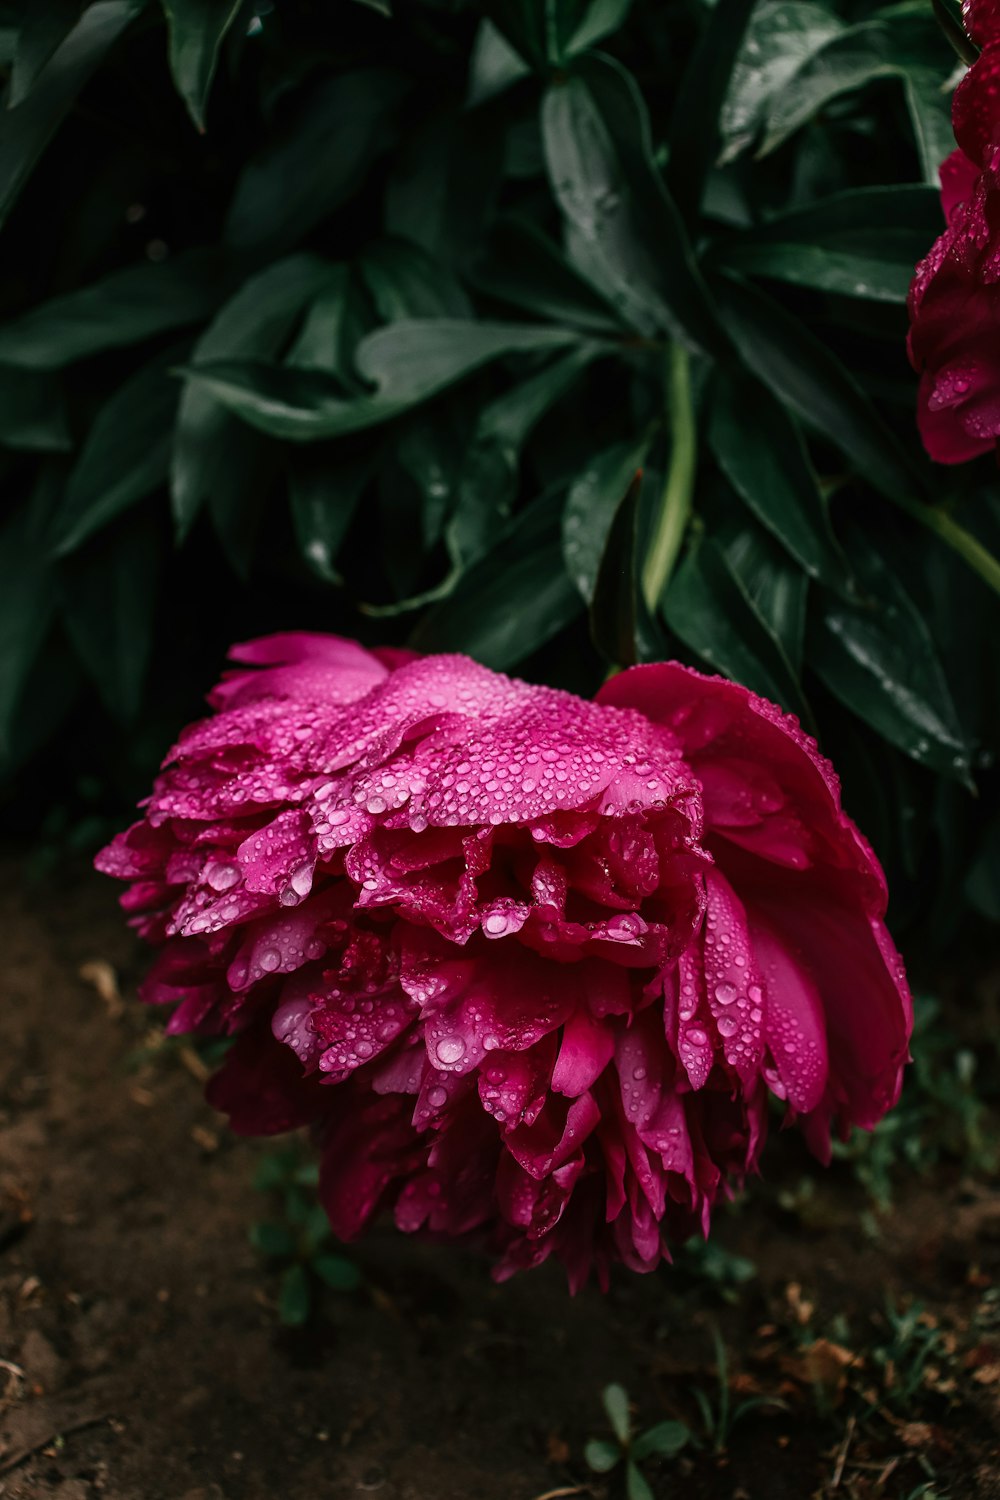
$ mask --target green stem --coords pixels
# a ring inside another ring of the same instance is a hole
[[[697,439],[691,388],[689,357],[686,350],[678,343],[671,343],[668,354],[666,392],[666,404],[672,444],[665,486],[642,571],[643,596],[650,612],[655,614],[676,561],[691,513],[697,458]]]
[[[995,593],[1000,594],[1000,561],[969,532],[955,521],[945,510],[916,501],[896,496],[896,503],[910,515],[948,544],[983,580]]]

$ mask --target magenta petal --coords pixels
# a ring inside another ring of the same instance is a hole
[[[610,1027],[590,1015],[587,1010],[580,1008],[568,1019],[564,1027],[558,1057],[552,1073],[551,1086],[556,1092],[572,1097],[580,1096],[594,1083],[611,1059],[614,1051],[614,1034]]]
[[[823,1096],[827,1081],[828,1057],[823,1003],[815,983],[787,949],[764,925],[758,922],[753,929],[754,952],[766,978],[767,996],[766,1038],[782,1087],[781,1093],[796,1110],[806,1113],[816,1108]]]

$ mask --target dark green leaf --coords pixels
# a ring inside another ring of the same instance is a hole
[[[616,1382],[606,1386],[602,1392],[602,1403],[613,1431],[620,1444],[624,1445],[628,1443],[631,1431],[628,1396],[625,1388]]]
[[[806,244],[816,243],[836,248],[844,237],[860,232],[905,231],[912,235],[914,245],[939,233],[941,228],[940,193],[923,184],[899,183],[890,186],[864,187],[830,194],[800,209],[774,216],[748,233],[744,238],[756,244],[791,242]]]
[[[31,369],[55,369],[106,349],[127,346],[166,331],[201,321],[212,313],[223,295],[228,280],[223,258],[213,251],[186,252],[159,264],[145,264],[115,272],[83,288],[50,299],[0,327],[0,363]]]
[[[684,72],[673,108],[668,138],[667,183],[681,216],[691,223],[700,210],[707,175],[718,154],[720,137],[719,114],[756,0],[717,0],[705,25],[698,45]]]
[[[755,516],[771,531],[808,573],[835,588],[843,587],[847,572],[845,560],[831,530],[826,506],[797,426],[780,402],[756,380],[719,370],[714,382],[708,440],[721,469]]]
[[[554,495],[544,495],[509,523],[488,555],[466,573],[452,595],[426,614],[410,641],[419,651],[460,650],[498,671],[508,669],[540,647],[582,611],[582,602],[563,568],[559,540],[559,506]]]
[[[865,189],[833,195],[808,208],[773,218],[764,225],[723,242],[712,251],[712,263],[850,296],[904,303],[915,265],[941,228],[940,196],[922,185],[902,184],[894,187]]]
[[[482,103],[500,93],[529,74],[530,68],[519,52],[514,49],[492,21],[485,19],[480,24],[470,58],[467,103],[472,106]]]
[[[584,1446],[584,1458],[589,1467],[597,1473],[608,1473],[622,1460],[622,1451],[617,1444],[608,1440],[591,1439]]]
[[[904,91],[925,182],[936,189],[939,185],[939,172],[941,163],[954,148],[954,137],[951,120],[951,91],[942,89],[942,76],[932,69],[909,67],[904,74]]]
[[[764,138],[758,154],[762,156],[771,153],[840,94],[862,87],[879,78],[898,76],[900,71],[895,59],[893,31],[880,20],[860,22],[827,41],[809,57],[770,99],[766,116]]]
[[[23,16],[17,35],[7,101],[7,108],[14,108],[22,102],[31,88],[42,68],[76,24],[80,16],[80,0],[35,0],[22,6]]]
[[[63,617],[71,643],[94,680],[111,714],[122,722],[132,723],[138,711],[151,650],[159,552],[158,530],[139,517],[94,539],[87,548],[64,561],[59,570],[59,587]]]
[[[311,1263],[313,1271],[330,1289],[340,1292],[350,1292],[355,1290],[361,1285],[361,1275],[356,1265],[345,1257],[331,1253],[315,1256]]]
[[[632,0],[589,0],[585,13],[566,44],[566,55],[572,57],[592,47],[599,41],[619,30],[625,22],[632,7]]]
[[[509,218],[500,223],[491,239],[485,258],[474,266],[472,276],[475,284],[489,295],[519,308],[584,331],[602,334],[620,334],[621,322],[604,296],[569,263],[558,248],[529,220]]]
[[[906,454],[845,367],[799,321],[760,291],[721,277],[715,284],[721,317],[747,368],[760,378],[788,406],[839,448],[878,490],[892,498],[909,496],[921,485]]]
[[[169,54],[171,71],[178,90],[186,104],[194,124],[202,132],[205,127],[205,110],[222,40],[239,11],[242,0],[162,0],[168,21],[170,40]]]
[[[0,224],[5,219],[35,164],[82,89],[122,32],[143,7],[144,0],[99,0],[88,6],[64,40],[58,45],[40,71],[28,93],[17,106],[0,115]]]
[[[758,0],[743,39],[741,50],[734,66],[720,117],[720,126],[724,142],[723,161],[731,160],[752,143],[766,116],[770,102],[817,50],[844,30],[844,23],[820,0]]]
[[[905,305],[916,260],[909,255],[909,234],[893,235],[891,231],[882,236],[876,234],[859,236],[852,247],[837,251],[814,245],[770,243],[735,247],[725,255],[725,264],[733,269],[779,281],[811,287],[841,295]]]
[[[638,470],[642,468],[651,441],[649,433],[638,440],[626,440],[596,454],[572,483],[563,515],[562,529],[563,553],[567,570],[585,600],[589,603],[593,596],[601,559],[615,513]]]
[[[577,335],[564,330],[527,325],[466,322],[452,319],[399,321],[368,336],[359,347],[356,361],[359,373],[377,387],[375,394],[345,401],[340,383],[311,371],[284,369],[259,363],[230,361],[195,366],[186,372],[194,389],[202,388],[253,426],[279,437],[303,441],[340,436],[387,422],[505,354],[556,349],[577,342]]]
[[[174,348],[143,367],[117,390],[99,411],[67,483],[63,500],[51,524],[51,544],[56,555],[65,556],[115,517],[165,483],[168,475],[172,432],[180,386],[171,375],[171,367],[184,352]]]
[[[692,547],[671,579],[662,611],[669,625],[679,639],[714,669],[805,718],[805,707],[795,674],[782,647],[720,551],[706,539]]]
[[[59,382],[47,375],[0,364],[0,445],[14,449],[49,452],[67,451],[72,445],[62,392]]]
[[[493,119],[476,114],[457,116],[451,113],[432,120],[405,142],[396,158],[386,191],[385,230],[419,245],[440,265],[463,265],[482,247],[486,224],[500,188],[503,167],[502,136]]]
[[[301,1264],[293,1264],[287,1268],[282,1277],[279,1294],[278,1313],[281,1323],[286,1326],[295,1327],[303,1326],[308,1320],[311,1304],[311,1294],[307,1272]]]
[[[392,144],[396,131],[394,116],[408,85],[400,75],[373,69],[327,78],[309,93],[285,131],[271,139],[261,156],[250,160],[239,179],[227,219],[226,240],[243,249],[274,252],[277,248],[291,245],[352,195],[364,181],[374,160]]]
[[[537,422],[571,388],[587,365],[601,352],[598,345],[582,345],[547,365],[543,369],[482,409],[464,462],[456,511],[448,527],[448,548],[454,560],[465,565],[479,559],[497,531],[516,489],[516,475],[520,452]]]
[[[615,511],[600,561],[589,613],[592,638],[596,647],[611,665],[623,668],[637,663],[641,657],[636,645],[639,633],[640,587],[637,562],[638,513],[642,479],[640,474],[636,474]]]
[[[372,319],[367,297],[356,272],[346,265],[329,266],[329,280],[323,282],[308,306],[297,334],[285,358],[285,363],[299,368],[320,370],[336,376],[346,392],[360,392],[363,387],[356,373],[354,361],[356,349],[362,338],[371,329]]]
[[[468,298],[457,280],[446,267],[434,259],[420,246],[399,238],[375,240],[360,257],[360,269],[382,321],[391,323],[409,319],[470,318],[472,312]]]
[[[292,455],[289,479],[292,515],[298,545],[310,568],[325,581],[339,584],[342,580],[335,565],[338,554],[372,471],[372,460],[367,456],[350,459],[326,449],[296,449]]]
[[[593,57],[581,65],[580,73],[550,86],[542,105],[542,127],[547,169],[560,208],[593,262],[598,281],[609,288],[615,305],[632,326],[647,336],[665,329],[695,348],[718,349],[719,336],[712,309],[688,242],[684,224],[653,162],[648,120],[643,99],[630,75],[609,59]]]
[[[629,1459],[626,1464],[626,1492],[627,1500],[655,1500],[652,1489],[634,1462]]]
[[[937,650],[923,617],[904,587],[859,528],[855,527],[849,539],[849,554],[867,596],[854,603],[832,598],[824,599],[808,641],[808,661],[833,695],[905,754],[951,778],[969,780],[969,751],[957,718]]]
[[[689,1428],[682,1422],[668,1420],[660,1423],[642,1433],[632,1445],[631,1454],[635,1460],[640,1461],[651,1456],[673,1458],[691,1441],[692,1435]]]
[[[269,472],[260,444],[200,382],[188,381],[181,396],[171,461],[171,492],[174,517],[179,536],[185,535],[205,501],[213,502],[216,517],[232,518],[238,531],[240,511],[265,483]],[[220,311],[193,351],[194,369],[207,362],[228,358],[277,356],[306,305],[329,288],[344,295],[343,270],[305,253],[279,260],[258,275],[250,278]]]
[[[778,642],[797,676],[801,673],[805,627],[808,581],[806,576],[760,527],[740,526],[727,536],[723,527],[719,540],[731,569],[772,635]]]

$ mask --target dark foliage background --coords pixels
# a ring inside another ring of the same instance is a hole
[[[275,629],[314,628],[474,655],[490,665],[590,692],[612,665],[673,655],[734,677],[799,714],[842,770],[846,801],[888,864],[897,930],[947,944],[978,917],[1000,918],[1000,843],[996,783],[1000,507],[993,464],[934,469],[917,441],[904,300],[913,266],[941,228],[936,168],[952,144],[948,110],[957,62],[927,0],[879,6],[858,0],[404,0],[343,0],[32,0],[0,8],[6,108],[0,117],[0,731],[6,823],[51,845],[93,837],[96,819],[120,818],[180,725],[195,714],[231,640]]]

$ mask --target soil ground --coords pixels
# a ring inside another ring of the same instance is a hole
[[[901,1174],[894,1207],[876,1240],[862,1232],[863,1194],[845,1164],[833,1167],[807,1199],[799,1187],[808,1163],[791,1136],[780,1139],[740,1211],[721,1216],[716,1243],[753,1263],[755,1274],[730,1294],[717,1277],[680,1271],[643,1278],[621,1275],[608,1295],[569,1296],[555,1266],[495,1287],[477,1257],[379,1231],[353,1252],[366,1279],[360,1292],[328,1296],[322,1321],[301,1332],[281,1328],[275,1310],[276,1279],[248,1243],[248,1226],[270,1214],[251,1177],[264,1147],[233,1139],[202,1101],[195,1055],[150,1045],[151,1019],[131,998],[145,958],[123,925],[109,883],[81,871],[32,885],[14,857],[0,862],[0,1488],[4,1500],[299,1500],[519,1500],[576,1495],[619,1500],[623,1474],[593,1475],[582,1457],[587,1439],[607,1432],[599,1393],[612,1380],[627,1387],[640,1428],[673,1417],[703,1433],[694,1386],[719,1403],[713,1324],[726,1342],[731,1409],[750,1396],[780,1397],[783,1406],[758,1407],[733,1425],[723,1454],[706,1444],[644,1471],[656,1497],[805,1500],[815,1497],[900,1500],[925,1493],[968,1500],[1000,1496],[1000,1198],[996,1184],[944,1169],[932,1180]],[[921,1314],[894,1346],[885,1306]],[[116,1004],[111,969],[121,984],[125,1007]]]

